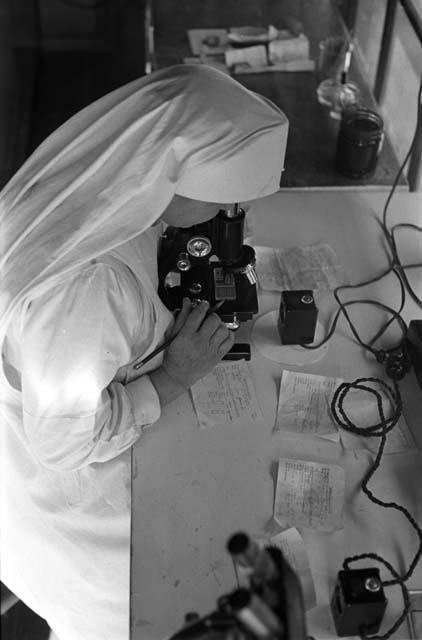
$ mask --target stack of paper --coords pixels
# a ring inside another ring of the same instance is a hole
[[[207,64],[228,72],[237,74],[266,72],[270,71],[305,71],[314,70],[316,64],[309,57],[309,39],[302,33],[296,35],[285,29],[279,30],[272,25],[267,28],[241,27],[226,29],[190,29],[187,33],[192,55],[183,59],[185,63]]]
[[[309,40],[303,33],[297,36],[293,36],[290,32],[280,32],[277,38],[272,39],[265,45],[257,45],[248,47],[244,47],[240,49],[228,48],[225,53],[225,58],[226,64],[235,74],[275,71],[312,71],[315,67],[314,61],[309,58]]]

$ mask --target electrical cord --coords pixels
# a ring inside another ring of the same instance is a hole
[[[403,265],[399,258],[395,235],[398,229],[409,228],[422,233],[422,227],[409,223],[401,223],[394,225],[390,232],[387,227],[387,218],[388,208],[400,178],[415,146],[422,119],[422,107],[421,103],[422,87],[422,73],[417,96],[417,117],[415,129],[409,149],[396,175],[386,201],[382,215],[381,229],[387,241],[392,255],[390,265],[383,273],[364,282],[351,285],[340,285],[332,291],[338,305],[338,309],[327,335],[318,344],[302,344],[301,346],[307,349],[317,349],[324,345],[333,335],[341,312],[344,315],[353,334],[358,343],[365,349],[371,352],[379,362],[386,362],[396,351],[396,365],[398,356],[397,352],[402,349],[402,342],[388,349],[377,349],[372,346],[386,331],[395,319],[401,327],[403,338],[407,330],[407,326],[400,314],[404,307],[406,290],[417,305],[422,309],[422,301],[416,294],[411,286],[406,274],[406,269],[422,267],[422,262],[407,265]],[[360,288],[379,281],[390,273],[394,273],[399,282],[401,297],[400,306],[397,311],[376,300],[353,300],[346,303],[341,301],[339,292],[346,289]],[[392,315],[390,319],[384,324],[369,342],[364,342],[360,337],[345,308],[357,304],[371,304],[383,309]],[[403,352],[404,368],[408,367]]]
[[[416,142],[422,117],[422,106],[421,102],[422,90],[422,73],[421,75],[417,98],[417,115],[414,133],[407,153],[399,169],[393,182],[393,184],[386,201],[383,211],[382,220],[383,228],[387,230],[387,213],[390,202],[393,196],[399,180],[403,172],[405,167],[411,156]]]
[[[404,306],[405,300],[405,290],[399,276],[392,265],[386,271],[366,281],[351,285],[340,285],[334,289],[333,294],[338,304],[338,308],[330,328],[326,336],[318,344],[302,344],[301,346],[307,349],[317,349],[324,345],[332,336],[335,330],[340,314],[343,313],[351,329],[354,336],[361,346],[368,350],[378,359],[380,353],[386,353],[395,351],[399,348],[401,343],[386,350],[377,350],[371,346],[376,340],[380,338],[394,320],[397,320],[404,336],[407,330],[407,326],[400,314]],[[344,302],[340,299],[339,294],[340,290],[359,288],[372,284],[378,281],[393,272],[398,279],[401,291],[401,297],[399,309],[395,310],[381,302],[371,299],[352,300]],[[366,342],[361,339],[348,314],[346,308],[358,304],[369,304],[380,308],[393,315],[380,329],[373,338]]]
[[[410,296],[419,307],[422,308],[422,301],[414,291],[409,282],[405,270],[411,268],[422,266],[422,262],[416,264],[403,266],[399,260],[396,240],[395,235],[397,229],[412,229],[422,234],[422,227],[415,224],[407,223],[401,223],[393,226],[390,233],[391,243],[395,263],[395,267],[399,273],[402,280]]]
[[[388,208],[400,178],[406,165],[410,158],[416,143],[419,133],[422,121],[422,105],[421,101],[422,91],[422,73],[421,75],[417,97],[417,115],[415,129],[413,137],[407,153],[400,167],[388,196],[383,210],[382,219],[382,229],[390,247],[392,254],[392,263],[398,271],[409,294],[417,305],[422,309],[422,301],[412,288],[405,273],[405,268],[401,263],[398,253],[396,241],[394,235],[397,228],[412,228],[422,233],[422,228],[411,224],[403,224],[394,225],[390,232],[387,226],[387,218]]]
[[[422,556],[422,529],[407,509],[394,501],[386,502],[374,495],[368,485],[371,479],[379,467],[387,440],[387,435],[396,425],[402,413],[402,402],[398,382],[411,367],[403,346],[403,339],[396,345],[387,349],[377,349],[373,346],[394,321],[398,322],[404,338],[408,327],[401,315],[405,302],[407,291],[416,304],[422,309],[422,302],[411,286],[406,274],[407,269],[422,267],[422,262],[405,265],[401,263],[398,252],[396,234],[398,230],[407,229],[422,232],[422,228],[417,225],[409,223],[398,223],[389,230],[387,226],[387,218],[388,208],[399,180],[414,148],[421,123],[422,74],[421,76],[417,101],[417,119],[414,134],[408,151],[397,173],[383,209],[381,227],[391,253],[390,266],[379,275],[354,285],[342,285],[335,288],[333,292],[338,308],[326,337],[316,345],[301,345],[309,349],[318,349],[331,338],[335,330],[340,314],[344,315],[355,338],[360,345],[374,355],[378,362],[385,364],[387,375],[392,379],[393,387],[378,378],[360,378],[351,383],[342,383],[336,390],[331,401],[331,409],[334,420],[345,430],[364,437],[380,437],[380,442],[374,462],[361,484],[362,490],[369,500],[378,506],[396,510],[403,514],[416,532],[419,542],[417,550],[405,574],[401,576],[387,560],[374,553],[364,553],[346,558],[343,563],[343,569],[348,570],[351,563],[364,559],[371,559],[381,563],[389,570],[394,579],[382,581],[384,587],[399,585],[402,591],[404,606],[403,611],[387,632],[381,635],[368,635],[362,629],[361,638],[377,640],[386,640],[401,626],[410,608],[410,597],[405,583],[409,579]],[[397,277],[400,289],[400,303],[397,311],[379,301],[362,299],[343,302],[340,297],[340,291],[360,288],[377,282],[392,273]],[[344,402],[347,395],[351,390],[360,390],[373,394],[376,398],[380,420],[378,424],[363,428],[356,425],[350,420],[344,409]],[[371,304],[388,312],[391,316],[368,342],[362,340],[348,313],[347,308],[357,304]],[[387,419],[384,413],[381,394],[367,383],[379,385],[386,393],[392,407],[392,414]]]
[[[403,622],[410,608],[409,594],[405,583],[411,576],[422,555],[422,529],[407,509],[394,501],[386,502],[375,496],[368,486],[371,479],[379,467],[387,440],[387,435],[396,425],[402,413],[402,401],[399,386],[397,380],[393,379],[393,387],[378,378],[359,378],[351,383],[343,383],[339,385],[333,395],[331,406],[332,415],[339,426],[345,430],[363,437],[379,437],[381,441],[373,464],[363,480],[361,486],[362,490],[371,502],[381,507],[394,509],[402,513],[417,533],[419,540],[418,548],[413,559],[404,575],[400,576],[390,563],[376,553],[364,553],[346,558],[343,563],[343,569],[348,570],[351,563],[364,559],[371,559],[383,563],[393,576],[393,580],[383,580],[382,585],[386,587],[396,585],[400,585],[403,594],[404,606],[403,612],[388,631],[381,635],[374,635],[368,636],[364,633],[360,634],[362,638],[370,638],[380,640],[385,640],[390,637]],[[368,427],[359,427],[353,423],[344,410],[344,403],[348,393],[353,390],[359,390],[367,392],[375,396],[380,419],[379,423]],[[379,385],[386,393],[392,407],[392,412],[389,418],[385,416],[380,392],[368,385],[368,383]]]

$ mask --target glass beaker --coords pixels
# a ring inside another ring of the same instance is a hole
[[[340,79],[341,69],[342,64],[347,47],[347,42],[345,38],[341,36],[331,36],[319,42],[319,48],[317,66],[317,77],[319,81],[329,78],[336,79]]]
[[[343,36],[331,36],[320,42],[319,47],[319,53],[317,69],[317,77],[319,81],[317,88],[317,98],[319,103],[328,107],[330,116],[336,119],[341,119],[343,109],[359,104],[360,92],[358,86],[354,83],[347,80],[347,73],[350,62],[353,44],[348,42]]]

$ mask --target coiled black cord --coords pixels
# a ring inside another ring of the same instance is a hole
[[[422,555],[422,529],[407,509],[394,501],[386,502],[375,496],[367,485],[380,465],[381,460],[387,440],[387,435],[396,425],[402,414],[402,400],[397,380],[392,379],[392,386],[377,378],[369,377],[356,379],[353,383],[341,383],[334,392],[331,404],[332,414],[337,424],[345,430],[363,437],[380,437],[380,444],[373,464],[361,483],[362,490],[371,502],[381,507],[394,509],[402,513],[417,533],[419,540],[418,548],[412,561],[406,573],[401,577],[389,562],[377,554],[371,553],[365,553],[349,557],[344,560],[343,568],[348,570],[350,563],[364,559],[371,559],[382,563],[393,574],[393,579],[381,582],[386,587],[396,585],[400,585],[403,594],[404,606],[403,612],[387,632],[381,635],[367,635],[363,632],[360,637],[381,640],[385,640],[391,636],[403,622],[410,608],[410,600],[408,591],[405,583],[411,576]],[[348,393],[353,390],[357,390],[371,393],[376,399],[380,420],[377,424],[367,427],[358,427],[347,415],[344,409],[344,403]],[[391,415],[387,418],[384,412],[381,393],[368,384],[378,385],[386,394],[392,407]]]

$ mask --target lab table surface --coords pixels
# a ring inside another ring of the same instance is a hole
[[[160,420],[147,430],[133,448],[131,572],[131,640],[162,640],[181,628],[186,612],[195,611],[202,615],[214,610],[218,597],[236,588],[233,566],[224,546],[232,533],[241,530],[261,539],[274,531],[273,509],[278,458],[294,451],[312,456],[321,446],[322,438],[309,435],[295,438],[274,430],[281,375],[284,369],[337,377],[349,381],[368,376],[385,377],[382,366],[356,342],[344,318],[340,320],[323,358],[309,365],[283,365],[265,357],[251,339],[252,357],[248,364],[264,419],[200,428],[189,392],[164,408]],[[247,216],[254,245],[283,248],[321,243],[329,244],[341,260],[350,283],[359,283],[384,272],[389,264],[387,247],[379,223],[387,195],[382,192],[285,191],[252,203]],[[353,450],[331,443],[337,463],[345,469],[345,495],[343,528],[329,532],[301,529],[315,586],[317,605],[306,613],[308,630],[317,640],[337,638],[328,604],[344,557],[364,552],[376,552],[390,561],[403,574],[417,551],[417,536],[402,514],[373,505],[360,490],[360,484],[373,458],[364,450]],[[400,384],[406,421],[415,439],[415,446],[404,452],[385,455],[369,487],[383,500],[395,500],[406,507],[422,525],[422,467],[420,458],[422,395],[412,371]],[[368,286],[344,293],[343,299],[374,298],[396,309],[400,303],[400,287],[393,273]],[[395,193],[388,210],[387,223],[422,223],[422,194]],[[390,316],[366,304],[347,308],[363,340],[369,340]],[[403,265],[422,262],[422,234],[402,229],[396,236]],[[387,629],[401,611],[402,603],[398,586],[386,590],[389,603],[381,630]],[[337,307],[331,291],[318,297],[319,318],[326,330]],[[259,316],[278,308],[280,293],[259,291]],[[422,310],[407,296],[402,314],[406,321],[422,318]],[[422,298],[422,267],[406,272],[417,294]],[[402,334],[394,322],[377,346],[394,344]],[[419,564],[406,586],[413,589],[422,588],[422,568]],[[392,638],[410,638],[406,622]],[[241,330],[251,337],[253,321]]]

